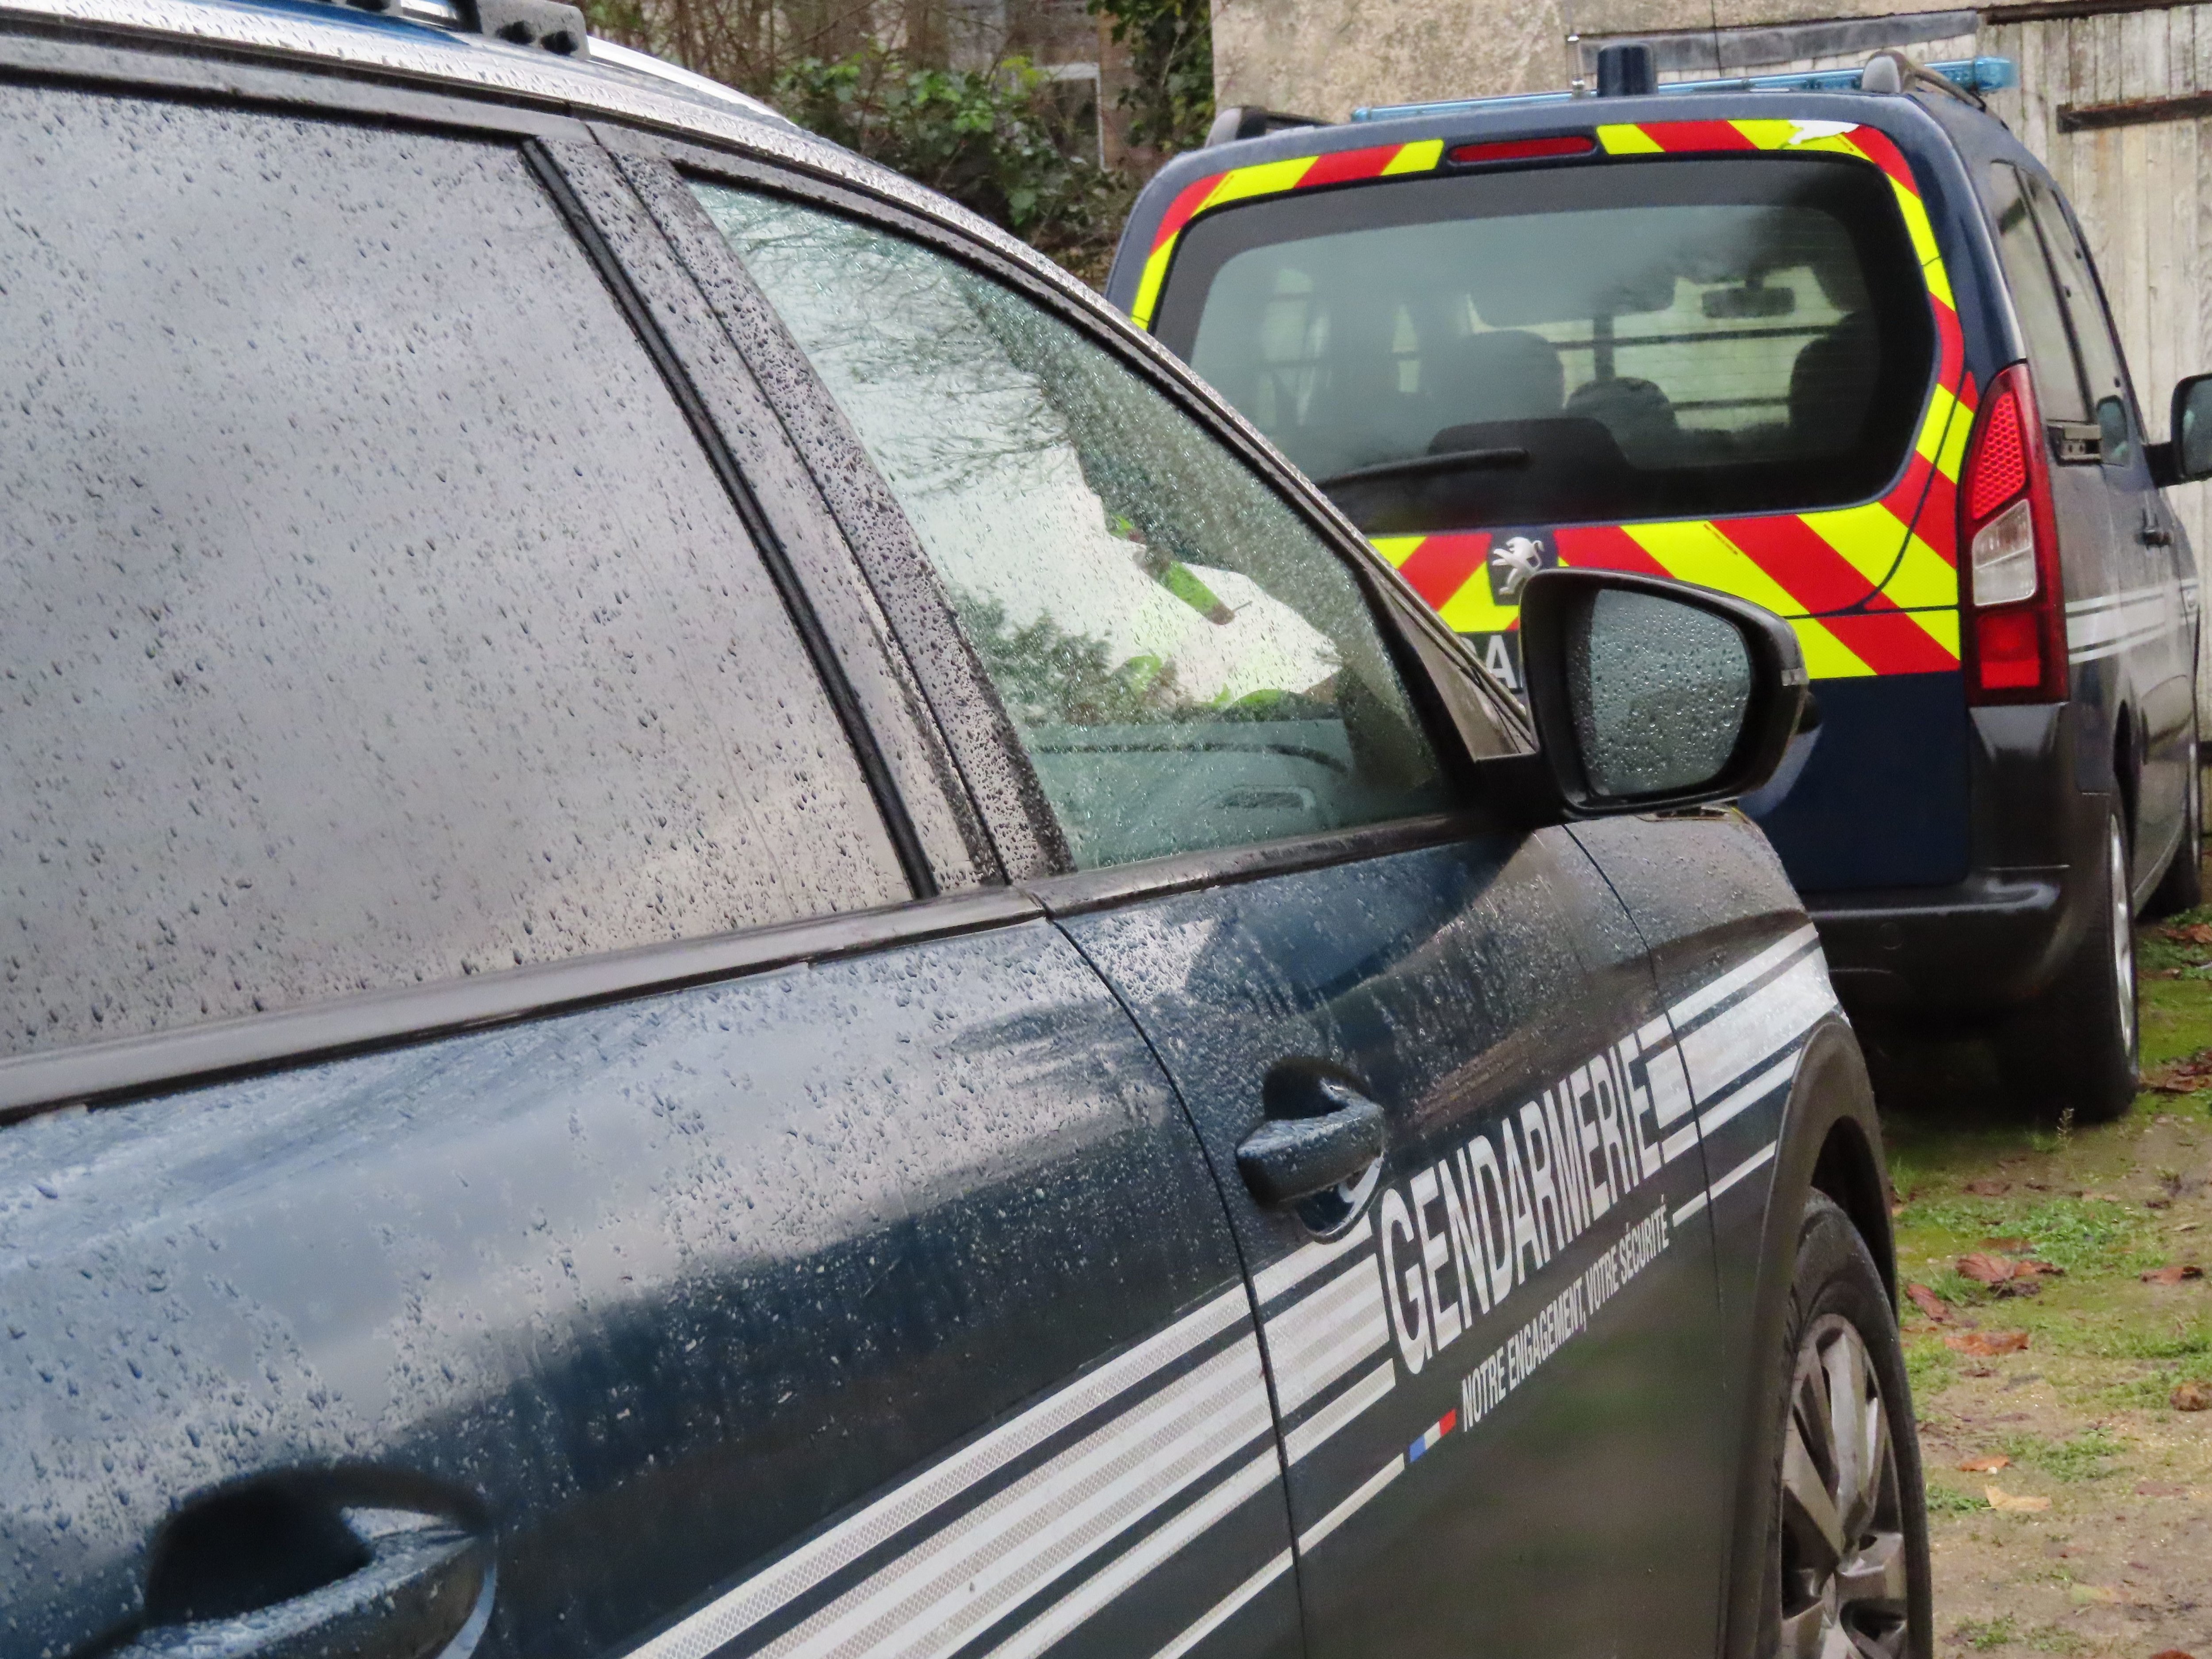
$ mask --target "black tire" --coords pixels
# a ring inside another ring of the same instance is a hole
[[[2126,840],[2119,816],[2115,811],[2107,814],[2105,859],[2087,884],[2083,901],[2091,907],[2091,925],[2076,951],[2053,985],[2012,1018],[1998,1036],[1997,1060],[2014,1103],[2050,1118],[2070,1110],[2077,1122],[2106,1122],[2123,1115],[2135,1097],[2138,1073],[2139,1036],[2132,915],[2128,889]]]
[[[1932,1652],[1932,1583],[1922,1471],[1910,1393],[1894,1312],[1867,1246],[1842,1209],[1817,1192],[1808,1198],[1801,1223],[1784,1337],[1770,1395],[1778,1425],[1758,1654],[1784,1659],[1819,1659],[1832,1651],[1878,1659],[1927,1659]],[[1847,1401],[1856,1407],[1846,1417],[1835,1409]]]
[[[2202,775],[2197,731],[2193,727],[2188,748],[2183,836],[2163,876],[2149,898],[2143,914],[2150,919],[2160,919],[2193,908],[2203,903],[2203,822]]]

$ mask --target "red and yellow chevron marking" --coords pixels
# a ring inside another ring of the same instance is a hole
[[[1887,136],[1869,126],[1826,120],[1761,119],[1599,125],[1595,132],[1607,157],[1798,151],[1846,155],[1878,167],[1888,179],[1923,270],[1938,338],[1938,370],[1904,477],[1881,500],[1852,507],[1790,515],[1560,528],[1554,536],[1561,562],[1667,574],[1752,599],[1792,620],[1815,678],[1956,670],[1959,660],[1958,587],[1953,497],[1976,403],[1948,273],[1908,162]],[[1139,327],[1149,328],[1180,234],[1198,216],[1231,203],[1313,187],[1433,171],[1442,159],[1441,139],[1260,163],[1197,179],[1179,192],[1158,227],[1131,313]],[[1457,631],[1479,634],[1506,633],[1517,626],[1517,607],[1493,598],[1486,564],[1492,534],[1479,531],[1376,539],[1376,546]]]
[[[1953,497],[1978,396],[1963,363],[1963,343],[1948,276],[1908,164],[1888,137],[1871,128],[1830,122],[1748,120],[1599,126],[1600,146],[1612,156],[1794,149],[1847,155],[1879,167],[1890,180],[1923,272],[1938,338],[1938,371],[1904,476],[1881,500],[1857,507],[1799,514],[1559,528],[1553,536],[1561,564],[1647,571],[1704,585],[1759,603],[1792,621],[1814,678],[1954,671],[1959,666],[1959,599]],[[1376,546],[1457,631],[1480,634],[1507,632],[1517,625],[1517,608],[1493,597],[1487,561],[1492,535],[1480,531],[1377,539]]]
[[[1304,189],[1432,171],[1442,159],[1442,139],[1338,151],[1241,167],[1197,179],[1180,191],[1159,223],[1130,313],[1139,327],[1148,329],[1177,240],[1188,223],[1199,215],[1233,202]]]

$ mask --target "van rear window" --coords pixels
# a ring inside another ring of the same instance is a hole
[[[1887,181],[1875,167],[1846,159],[1766,156],[1640,161],[1471,174],[1296,194],[1216,212],[1185,231],[1163,295],[1155,329],[1373,535],[1507,525],[1707,517],[1838,506],[1878,494],[1894,477],[1913,440],[1933,365],[1936,339],[1924,284]]]

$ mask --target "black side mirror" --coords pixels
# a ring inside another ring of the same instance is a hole
[[[1635,573],[1561,568],[1532,575],[1521,592],[1520,632],[1528,703],[1544,758],[1563,804],[1578,816],[1632,812],[1732,798],[1757,788],[1772,775],[1801,721],[1809,679],[1790,624],[1760,606],[1709,590]]]
[[[2154,447],[2153,471],[2158,483],[2174,484],[2212,477],[2212,374],[2186,377],[2177,384],[2172,398],[2168,441]]]

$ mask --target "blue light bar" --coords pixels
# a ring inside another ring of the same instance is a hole
[[[1862,70],[1850,68],[1660,83],[1654,95],[1712,94],[1744,91],[1857,92]],[[1361,108],[1352,111],[1350,120],[1362,122],[1520,108],[1583,101],[1591,96],[1561,91]],[[1931,63],[1923,67],[1968,92],[1981,93],[2017,86],[2018,69],[2013,59],[1984,55],[1972,59]]]

